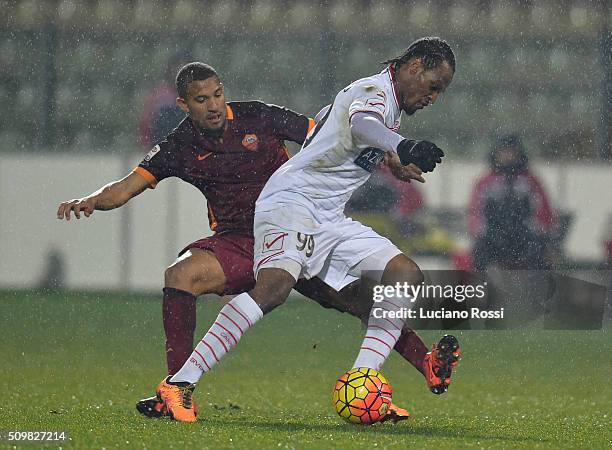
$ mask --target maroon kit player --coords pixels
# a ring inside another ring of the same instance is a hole
[[[177,177],[197,187],[207,199],[210,225],[213,235],[191,243],[180,252],[178,258],[165,272],[165,286],[163,290],[163,321],[166,338],[166,355],[169,375],[176,373],[191,354],[196,323],[196,297],[205,294],[231,295],[248,290],[254,285],[253,268],[253,222],[255,202],[268,179],[289,157],[284,141],[288,140],[301,144],[314,125],[314,120],[284,108],[255,101],[226,103],[223,84],[215,70],[206,64],[194,62],[181,68],[176,78],[177,104],[188,116],[165,139],[151,150],[134,170],[123,179],[109,183],[90,195],[61,203],[57,212],[57,218],[69,220],[72,212],[78,220],[83,213],[87,218],[96,210],[110,210],[120,207],[139,194],[166,178]],[[405,329],[394,348],[425,376],[429,388],[436,393],[444,392],[451,379],[438,376],[442,362],[435,359],[436,351],[427,354],[427,347],[413,330]],[[366,318],[371,304],[355,305],[356,284],[337,293],[316,278],[298,283],[296,289],[323,305]],[[154,397],[139,402],[137,408],[143,414],[154,417],[163,416],[162,404]],[[393,419],[402,418],[402,410],[390,412]]]

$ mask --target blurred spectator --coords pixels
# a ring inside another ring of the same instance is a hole
[[[607,223],[604,229],[603,237],[604,257],[604,270],[612,270],[612,214],[609,214]],[[612,289],[612,282],[609,287]],[[610,275],[612,276],[612,272]]]
[[[46,258],[44,271],[38,284],[39,289],[50,292],[59,292],[64,290],[66,274],[64,256],[60,250],[56,248],[52,248],[48,250]]]
[[[169,61],[164,74],[163,79],[158,85],[154,87],[151,93],[147,98],[145,102],[144,110],[139,123],[139,142],[144,148],[148,150],[158,143],[178,125],[185,115],[176,104],[177,95],[174,78],[179,69],[185,64],[192,61],[189,52],[181,52],[174,55]]]
[[[528,169],[528,159],[520,139],[515,134],[498,138],[490,157],[490,172],[478,179],[472,193],[468,209],[468,229],[474,240],[473,256],[474,270],[486,270],[491,264],[507,269],[546,269],[549,265],[546,255],[547,247],[552,229],[552,213],[549,200],[540,182]]]

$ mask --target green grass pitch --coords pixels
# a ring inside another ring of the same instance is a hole
[[[382,370],[394,388],[394,401],[412,412],[411,419],[395,425],[388,423],[367,427],[345,424],[333,411],[330,398],[334,380],[352,364],[363,333],[357,320],[300,299],[293,299],[255,326],[213,372],[203,378],[196,390],[201,420],[193,425],[141,417],[133,407],[139,398],[153,394],[155,386],[165,373],[160,297],[146,296],[68,294],[52,296],[22,292],[17,294],[0,294],[0,430],[67,430],[72,439],[63,448],[243,448],[381,449],[386,448],[608,448],[612,447],[611,332],[607,331],[544,332],[521,331],[457,332],[464,354],[448,394],[437,397],[427,391],[423,377],[395,353]],[[197,336],[202,336],[222,305],[217,299],[199,300]],[[428,344],[438,339],[440,332],[421,333]]]

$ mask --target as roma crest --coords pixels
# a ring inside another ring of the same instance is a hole
[[[246,134],[242,140],[242,144],[247,150],[252,151],[257,151],[259,142],[258,138],[256,134]]]

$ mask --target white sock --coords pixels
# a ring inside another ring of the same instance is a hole
[[[354,368],[363,367],[371,368],[378,371],[389,355],[400,336],[406,319],[398,318],[379,317],[388,311],[397,311],[410,305],[410,299],[393,297],[387,297],[382,301],[374,304],[370,313],[366,333],[356,360],[353,365]],[[378,318],[374,315],[375,309],[378,309],[377,314]]]
[[[204,337],[197,345],[188,359],[182,367],[169,381],[174,382],[188,382],[194,384],[198,381],[204,373],[210,371],[230,349],[234,347],[247,329],[252,326],[263,317],[263,312],[254,300],[246,293],[242,293],[234,298],[222,308],[216,320]]]

